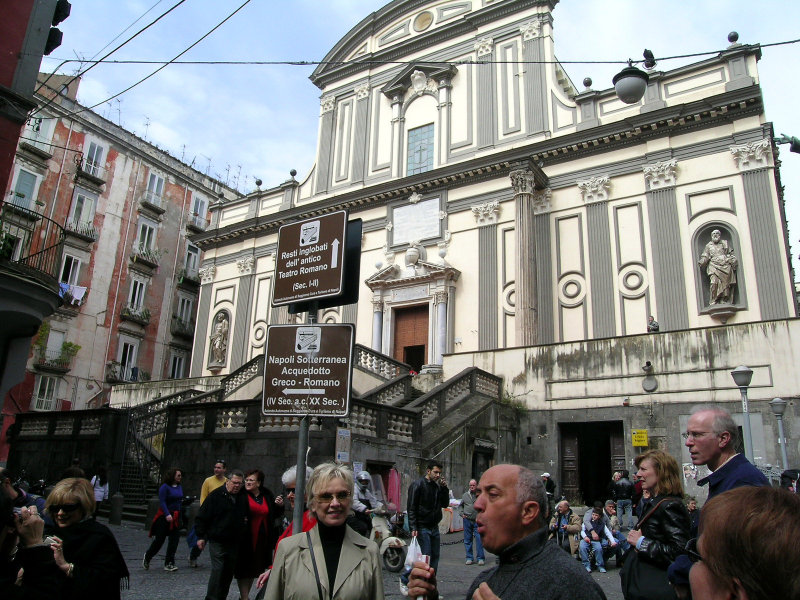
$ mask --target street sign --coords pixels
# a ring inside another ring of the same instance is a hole
[[[275,279],[272,304],[277,306],[338,296],[343,293],[344,260],[347,219],[347,211],[339,211],[303,221],[282,226],[279,231],[278,244],[275,263]]]
[[[276,325],[268,327],[263,383],[263,413],[276,416],[309,415],[342,417],[348,415],[352,365],[352,356],[354,329],[353,324],[309,324],[305,325]]]
[[[632,437],[632,445],[635,447],[646,447],[649,445],[648,440],[648,429],[631,429]]]
[[[335,452],[335,460],[340,463],[350,463],[351,444],[352,440],[351,434],[351,430],[346,428],[337,428],[337,434]]]

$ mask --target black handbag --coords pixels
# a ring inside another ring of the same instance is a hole
[[[668,580],[667,570],[661,568],[642,559],[632,545],[623,557],[624,563],[620,571],[621,587],[625,600],[675,600],[676,596]],[[650,517],[667,498],[664,498],[640,520],[635,529],[640,529],[645,520]]]

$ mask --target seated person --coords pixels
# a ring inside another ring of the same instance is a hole
[[[616,560],[617,566],[621,566],[623,556],[630,546],[627,541],[626,536],[622,534],[620,522],[616,513],[616,503],[610,499],[606,501],[604,509],[604,522],[611,532],[617,543],[616,548],[612,548],[607,549],[603,559],[606,560],[613,554]]]
[[[580,557],[587,572],[591,572],[591,568],[588,553],[590,547],[593,549],[598,571],[602,573],[606,572],[603,554],[604,550],[608,547],[616,548],[617,543],[608,527],[604,525],[602,509],[594,508],[590,517],[591,521],[588,527],[584,521],[581,532],[581,540],[579,546]]]
[[[581,524],[580,517],[573,512],[570,507],[568,501],[562,500],[556,505],[556,512],[550,521],[549,528],[549,539],[554,539],[559,546],[571,555],[575,555],[578,549],[578,535],[581,529]]]

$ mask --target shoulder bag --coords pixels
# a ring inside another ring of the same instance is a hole
[[[323,600],[322,586],[320,580],[312,542],[309,531],[306,531],[306,534],[313,567],[315,575],[319,598],[319,600]]]
[[[667,570],[663,569],[640,558],[633,544],[623,557],[624,563],[620,572],[622,592],[625,600],[675,600],[675,595],[667,577]],[[639,521],[634,529],[638,530],[649,517],[654,514],[661,504],[670,498],[663,498]]]

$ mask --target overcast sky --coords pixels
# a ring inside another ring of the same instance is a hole
[[[266,188],[285,181],[294,167],[301,181],[312,168],[315,157],[320,90],[308,80],[313,66],[170,65],[147,81],[113,101],[99,105],[95,111],[189,163],[245,192],[254,190],[256,177],[262,179]],[[766,44],[797,39],[800,20],[800,1],[768,0],[756,3],[733,0],[700,0],[677,2],[673,0],[562,0],[553,11],[556,54],[561,61],[640,60],[644,47],[651,49],[656,58],[725,49],[729,31],[738,31],[741,42]],[[233,17],[181,58],[187,60],[284,61],[319,60],[359,21],[386,4],[383,0],[252,0]],[[179,0],[72,0],[72,15],[59,26],[64,32],[63,44],[41,64],[44,71],[52,71],[65,59],[100,57],[175,4]],[[241,5],[245,0],[189,0],[109,58],[167,61],[186,49]],[[776,132],[800,137],[798,64],[800,60],[800,44],[764,48],[759,70],[768,119],[774,123]],[[102,102],[156,69],[157,65],[109,65],[98,65],[83,77],[78,98],[86,107]],[[781,154],[788,220],[791,226],[800,220],[800,154],[791,154],[784,145]],[[592,77],[594,90],[611,87],[611,78],[621,66],[580,64],[564,66],[579,90],[584,76]],[[702,59],[660,60],[657,69],[666,70]],[[796,263],[799,248],[797,227],[790,236]],[[61,66],[60,73],[75,73],[77,62]]]

